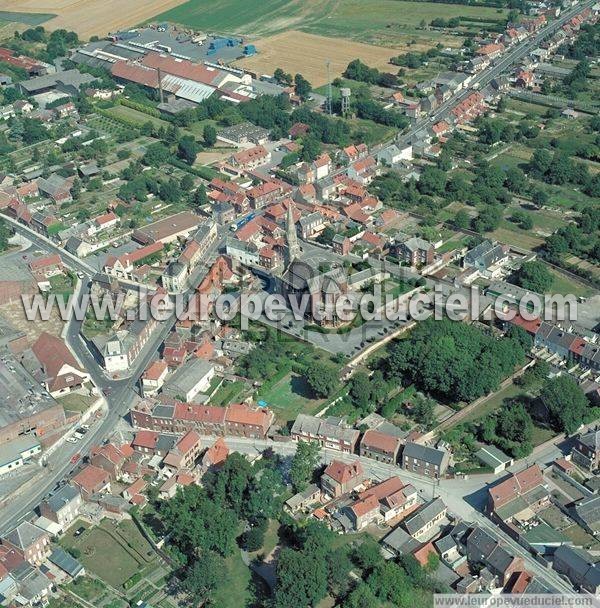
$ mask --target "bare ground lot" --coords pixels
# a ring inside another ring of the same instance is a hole
[[[391,57],[410,50],[415,51],[426,50],[430,45],[417,44],[407,47],[388,48],[335,38],[330,38],[293,30],[258,40],[256,44],[260,51],[257,55],[237,62],[239,66],[259,74],[271,74],[278,67],[293,74],[300,72],[317,88],[327,82],[326,61],[331,61],[331,78],[341,75],[351,60],[359,58],[369,66],[389,70],[394,67],[387,64]]]
[[[28,13],[50,13],[58,16],[43,24],[48,29],[56,29],[63,28],[75,31],[84,39],[88,38],[93,35],[103,35],[124,28],[130,28],[137,24],[152,18],[159,13],[182,4],[184,0],[0,0],[0,10]]]

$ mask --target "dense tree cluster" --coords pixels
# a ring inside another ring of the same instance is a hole
[[[410,340],[399,340],[390,347],[387,363],[389,376],[411,382],[426,391],[447,400],[460,401],[470,401],[497,389],[503,379],[525,360],[526,348],[520,333],[511,333],[507,337],[497,338],[475,326],[449,320],[437,321],[431,319],[419,324],[410,334]]]
[[[170,551],[181,565],[180,574],[182,589],[197,601],[209,601],[215,591],[227,583],[227,572],[224,559],[237,550],[236,539],[244,546],[262,544],[267,520],[278,516],[281,510],[284,487],[281,475],[276,467],[276,461],[263,459],[253,466],[240,454],[235,453],[229,456],[219,471],[206,473],[202,487],[195,485],[188,486],[179,491],[174,498],[158,503],[157,514],[164,532],[168,536]]]
[[[517,272],[515,278],[515,282],[520,286],[535,292],[543,294],[549,291],[553,283],[553,276],[545,263],[538,260],[534,260],[523,263],[521,267]]]
[[[370,67],[362,62],[360,59],[355,59],[349,63],[344,72],[343,76],[349,79],[370,84],[378,85],[386,87],[392,87],[398,85],[399,81],[396,75],[389,73],[381,72],[376,68]]]
[[[568,375],[560,375],[547,381],[541,391],[540,398],[548,413],[551,425],[557,431],[573,434],[586,419],[591,410],[591,405],[577,382]]]

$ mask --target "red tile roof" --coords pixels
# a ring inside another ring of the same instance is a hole
[[[384,452],[388,454],[393,454],[397,452],[401,443],[400,439],[373,429],[369,429],[364,434],[361,444],[369,448],[373,448]]]
[[[363,475],[364,471],[361,463],[357,460],[351,463],[347,463],[337,460],[333,460],[327,467],[323,474],[327,475],[339,484],[344,484],[355,478],[357,478]]]
[[[100,487],[108,484],[110,479],[108,472],[103,469],[90,464],[80,471],[72,480],[73,483],[77,485],[83,490],[89,493],[92,493]]]

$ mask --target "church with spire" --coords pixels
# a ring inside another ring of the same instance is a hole
[[[335,306],[339,296],[348,292],[348,283],[344,269],[340,267],[324,272],[301,259],[302,252],[294,220],[294,208],[290,202],[287,209],[286,224],[286,239],[283,271],[277,282],[277,291],[287,299],[291,297],[301,297],[305,294],[309,295],[310,305],[307,309],[307,316],[312,321],[322,325],[337,325],[335,314]]]

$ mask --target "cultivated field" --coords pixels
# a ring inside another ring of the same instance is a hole
[[[9,11],[21,13],[40,13],[53,14],[57,16],[43,24],[48,29],[54,29],[63,28],[75,31],[83,38],[87,38],[93,35],[103,35],[122,28],[128,28],[151,18],[159,12],[170,9],[182,3],[183,0],[0,0],[0,11]]]
[[[389,70],[389,58],[402,51],[352,41],[329,38],[297,31],[288,31],[256,41],[260,52],[255,56],[236,62],[241,67],[262,74],[271,74],[278,67],[293,74],[300,72],[317,88],[327,82],[326,62],[331,61],[331,77],[340,76],[350,61],[359,58],[370,66]]]
[[[442,33],[419,28],[421,21],[428,23],[436,17],[475,17],[493,22],[503,19],[506,11],[488,7],[399,0],[263,0],[259,3],[251,3],[246,0],[189,0],[183,4],[158,16],[156,20],[164,20],[207,31],[235,33],[253,37],[262,37],[293,29],[328,36],[352,39],[356,41],[393,47],[407,43],[412,40],[432,46],[438,42],[460,45],[460,36],[455,37]]]

